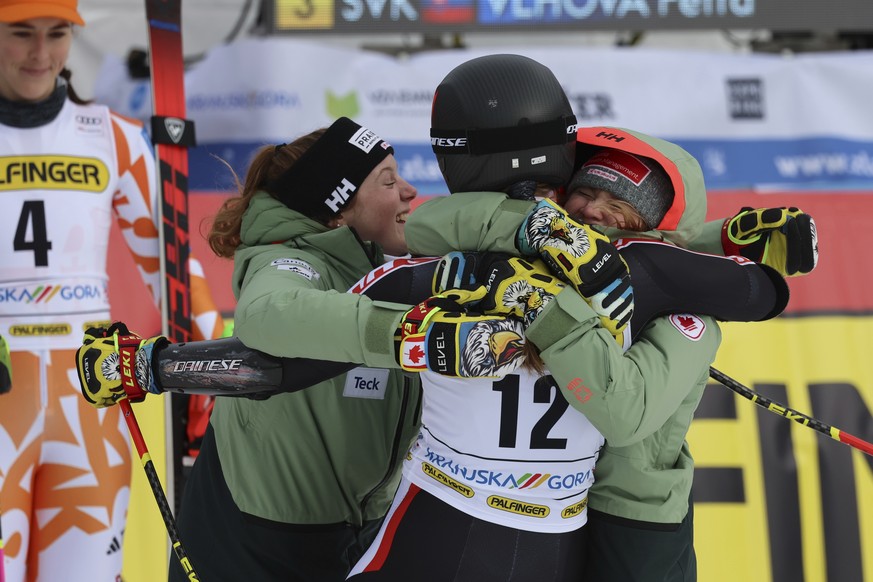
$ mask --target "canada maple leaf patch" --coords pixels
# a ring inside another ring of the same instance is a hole
[[[423,371],[427,369],[425,358],[425,352],[424,348],[425,334],[416,334],[406,337],[402,343],[401,366],[402,368],[409,371]]]
[[[702,336],[706,328],[704,321],[695,315],[689,314],[673,314],[668,318],[674,327],[689,339],[693,341],[698,341]]]
[[[419,345],[416,344],[409,350],[408,355],[409,358],[412,363],[419,363],[424,356],[424,352]]]

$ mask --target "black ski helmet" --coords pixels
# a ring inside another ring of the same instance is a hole
[[[520,55],[500,54],[474,58],[454,68],[441,82],[434,95],[431,120],[431,144],[450,192],[479,191],[503,191],[512,184],[524,181],[544,182],[554,185],[565,184],[572,176],[576,141],[576,120],[565,92],[550,69],[534,60]]]

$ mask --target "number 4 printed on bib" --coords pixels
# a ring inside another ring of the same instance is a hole
[[[29,251],[34,253],[34,267],[48,267],[48,251],[52,249],[52,243],[48,239],[44,200],[31,200],[23,203],[16,230],[13,243],[14,251],[18,252]]]

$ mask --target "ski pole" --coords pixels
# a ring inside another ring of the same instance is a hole
[[[189,580],[193,582],[200,580],[195,571],[185,551],[179,538],[173,514],[161,485],[160,480],[153,463],[131,405],[127,398],[122,398],[118,402],[144,469],[164,522],[171,542],[173,550]]]
[[[873,444],[788,407],[773,401],[759,394],[732,378],[710,366],[710,377],[756,404],[776,414],[809,427],[842,443],[848,445],[869,455],[873,456]]]

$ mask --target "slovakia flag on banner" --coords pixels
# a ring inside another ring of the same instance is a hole
[[[474,20],[474,13],[473,0],[421,0],[421,8],[422,20],[427,23],[454,24],[472,23]]]

